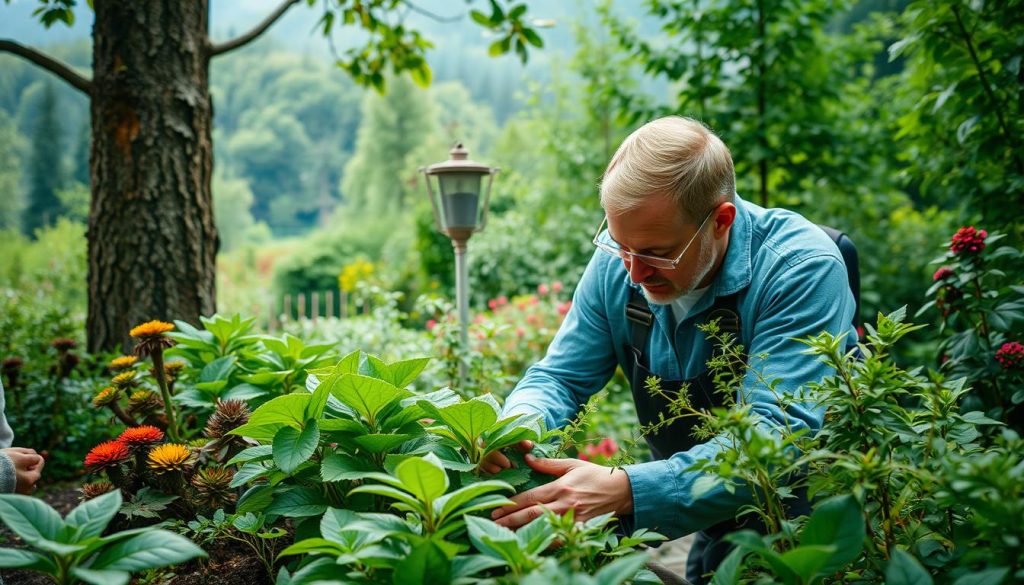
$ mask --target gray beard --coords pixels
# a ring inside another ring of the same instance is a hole
[[[698,258],[698,269],[688,287],[665,295],[652,296],[645,288],[641,287],[641,291],[648,302],[655,305],[668,305],[677,299],[697,289],[699,285],[713,269],[715,261],[713,243],[713,235],[710,231],[705,238],[703,234],[700,239],[700,250]]]

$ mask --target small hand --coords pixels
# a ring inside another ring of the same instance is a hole
[[[481,463],[479,467],[483,472],[490,474],[495,474],[505,469],[509,469],[513,466],[508,457],[499,450],[488,454]],[[524,440],[516,444],[515,448],[524,453],[528,453],[534,446],[532,441]]]
[[[16,474],[16,490],[18,494],[30,495],[41,475],[45,462],[42,456],[32,449],[17,447],[10,447],[2,451],[10,458],[14,466]]]
[[[515,504],[496,509],[491,516],[499,525],[514,529],[526,524],[543,514],[545,509],[560,515],[573,508],[575,521],[585,521],[605,513],[627,514],[632,512],[633,507],[631,486],[627,475],[623,469],[607,467],[576,459],[548,459],[536,458],[528,454],[524,459],[535,471],[559,477],[555,481],[511,497]]]

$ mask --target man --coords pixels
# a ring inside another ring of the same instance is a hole
[[[827,331],[857,339],[852,328],[854,301],[841,255],[825,232],[792,211],[768,210],[742,200],[735,193],[735,177],[730,152],[719,138],[695,120],[669,116],[644,125],[625,140],[608,165],[599,190],[606,217],[594,240],[597,249],[578,285],[572,306],[543,360],[531,367],[506,401],[505,414],[541,414],[549,428],[565,425],[594,393],[602,389],[619,365],[630,379],[640,421],[651,423],[665,406],[646,392],[643,383],[648,374],[662,378],[664,387],[688,387],[695,404],[710,406],[711,385],[705,369],[712,347],[696,326],[708,321],[710,314],[738,317],[738,337],[747,349],[749,366],[769,379],[783,379],[776,391],[800,395],[801,387],[833,373],[794,340]],[[685,470],[696,460],[713,457],[720,445],[713,441],[697,444],[685,423],[678,423],[647,439],[657,460],[613,470],[584,461],[526,458],[533,469],[559,477],[550,483],[513,497],[516,504],[497,510],[493,516],[498,523],[516,529],[548,509],[560,514],[573,507],[579,521],[612,511],[628,525],[655,530],[673,538],[702,530],[691,554],[688,576],[696,583],[724,557],[724,544],[719,541],[745,500],[719,487],[696,498],[692,489],[701,474]],[[775,395],[758,382],[757,376],[747,376],[740,391],[766,423],[819,430],[823,413],[806,402],[781,408]],[[511,464],[499,453],[484,468],[493,472]]]

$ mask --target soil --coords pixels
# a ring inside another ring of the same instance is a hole
[[[210,558],[164,569],[149,575],[139,574],[130,582],[135,585],[271,585],[275,582],[266,572],[258,558],[242,543],[230,541],[224,543],[220,542],[204,547]],[[36,495],[64,516],[80,503],[77,483],[46,487],[44,492]],[[4,585],[53,585],[53,581],[46,575],[23,570],[4,569],[0,571]],[[23,541],[0,524],[0,548],[24,548]]]

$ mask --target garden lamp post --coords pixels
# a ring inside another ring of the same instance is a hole
[[[456,297],[460,326],[460,337],[463,349],[468,347],[468,268],[466,256],[467,243],[472,234],[484,228],[486,221],[487,207],[494,174],[500,170],[468,159],[468,151],[458,142],[450,151],[449,160],[421,168],[426,180],[428,194],[438,229],[452,240],[456,261]],[[460,384],[465,384],[466,366],[460,356],[459,365]],[[482,184],[487,177],[486,187]]]

